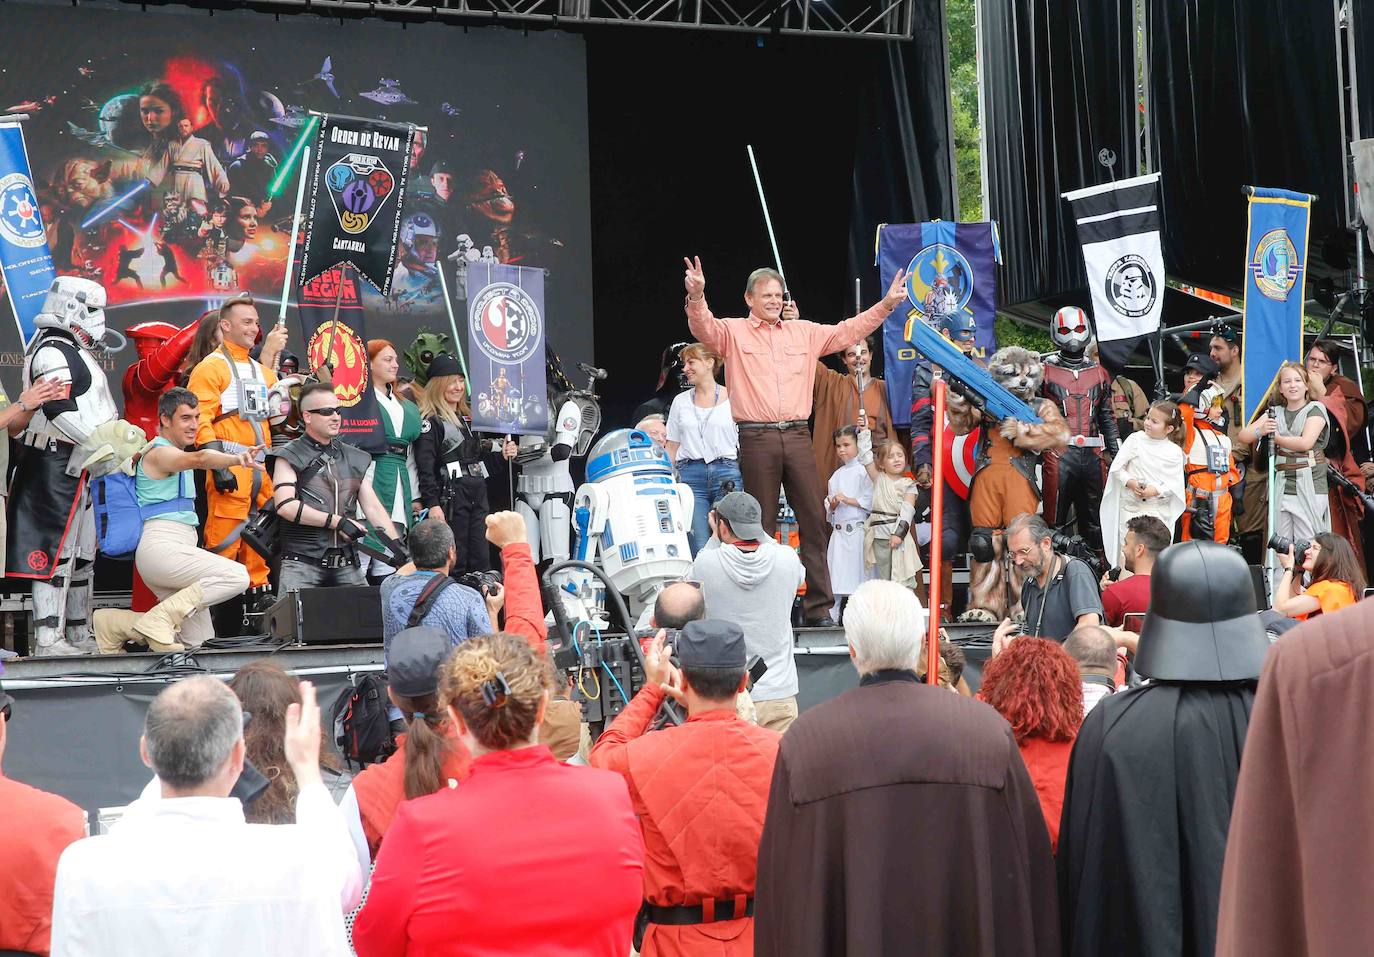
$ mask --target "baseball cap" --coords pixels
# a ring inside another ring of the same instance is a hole
[[[1192,353],[1185,362],[1185,369],[1193,369],[1202,374],[1205,379],[1210,379],[1219,374],[1220,368],[1216,361],[1209,355],[1204,353]]]
[[[439,685],[439,669],[453,646],[446,633],[432,627],[418,626],[402,630],[394,637],[387,653],[387,676],[390,689],[400,696],[415,698],[436,693]]]
[[[252,132],[249,138],[250,142],[257,141],[261,141],[270,142],[270,137],[266,132],[259,130]]]
[[[745,670],[746,665],[746,651],[743,631],[736,623],[722,620],[703,619],[687,622],[682,629],[674,647],[675,656],[684,668],[709,668]]]
[[[462,375],[462,369],[457,359],[448,353],[440,353],[433,358],[426,371],[427,377],[431,379],[455,375]]]
[[[714,509],[719,517],[727,521],[735,536],[744,541],[762,541],[768,537],[761,524],[762,510],[758,501],[749,493],[742,491],[734,491],[727,494],[715,503]]]

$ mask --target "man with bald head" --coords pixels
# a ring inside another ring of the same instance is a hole
[[[1064,649],[1078,665],[1082,679],[1085,716],[1105,697],[1117,691],[1116,678],[1118,666],[1117,639],[1106,628],[1096,625],[1084,625],[1075,629],[1065,640]]]
[[[696,584],[688,582],[674,582],[665,587],[655,599],[651,623],[654,628],[668,628],[680,630],[687,622],[705,618],[705,604],[702,591]]]
[[[163,690],[149,707],[140,744],[141,760],[157,774],[161,794],[136,801],[108,834],[77,841],[63,853],[58,866],[53,913],[52,954],[56,957],[129,957],[149,953],[175,939],[181,952],[213,957],[252,953],[333,954],[347,952],[343,917],[361,897],[361,873],[345,824],[323,783],[319,772],[320,714],[312,684],[300,683],[302,703],[287,707],[283,752],[299,786],[296,825],[245,824],[242,803],[229,795],[245,766],[244,726],[250,717],[224,683],[207,675],[184,679]]]

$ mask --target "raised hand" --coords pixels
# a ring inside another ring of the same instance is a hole
[[[906,283],[909,275],[904,269],[895,275],[882,302],[888,309],[894,309],[907,299]]]
[[[288,705],[284,722],[284,755],[294,775],[299,786],[321,782],[319,763],[321,740],[321,714],[313,684],[303,680],[299,686],[302,702]]]
[[[799,308],[795,299],[784,302],[780,317],[784,320],[795,320],[799,318]]]
[[[266,445],[257,445],[245,450],[237,455],[238,460],[237,465],[240,467],[266,472],[265,467],[259,457],[265,452]]]
[[[527,542],[525,521],[517,511],[503,511],[488,515],[485,520],[487,540],[499,549],[511,544]]]
[[[684,258],[686,269],[684,283],[687,294],[692,297],[700,297],[704,295],[705,280],[699,256],[691,259]]]

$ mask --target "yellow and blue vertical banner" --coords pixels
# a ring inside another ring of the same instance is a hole
[[[1302,331],[1310,217],[1313,195],[1272,188],[1250,187],[1243,309],[1243,371],[1242,400],[1244,421],[1251,422],[1280,367],[1285,360],[1301,361],[1303,349]]]
[[[890,315],[883,327],[884,374],[893,423],[904,426],[910,422],[912,373],[918,357],[907,335],[909,322],[923,322],[950,335],[973,333],[976,355],[984,359],[995,351],[996,264],[1001,262],[997,228],[994,222],[966,223],[936,221],[917,224],[883,224],[878,227],[877,248],[880,288],[885,290],[899,270],[907,270],[909,300]]]
[[[22,341],[27,344],[34,331],[33,320],[40,310],[56,273],[31,175],[22,129],[18,122],[0,124],[0,258],[6,289]]]

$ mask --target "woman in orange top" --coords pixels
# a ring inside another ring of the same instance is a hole
[[[1294,558],[1292,550],[1278,556],[1284,572],[1275,594],[1273,609],[1288,617],[1304,620],[1315,614],[1327,614],[1358,602],[1365,587],[1365,580],[1351,546],[1345,539],[1328,531],[1316,535],[1306,554],[1301,567],[1309,581],[1305,590],[1296,590],[1294,580]]]
[[[1053,851],[1056,847],[1069,761],[1083,717],[1082,681],[1077,665],[1058,642],[1038,637],[1017,637],[985,664],[978,697],[993,707],[1009,724],[1039,798]]]

